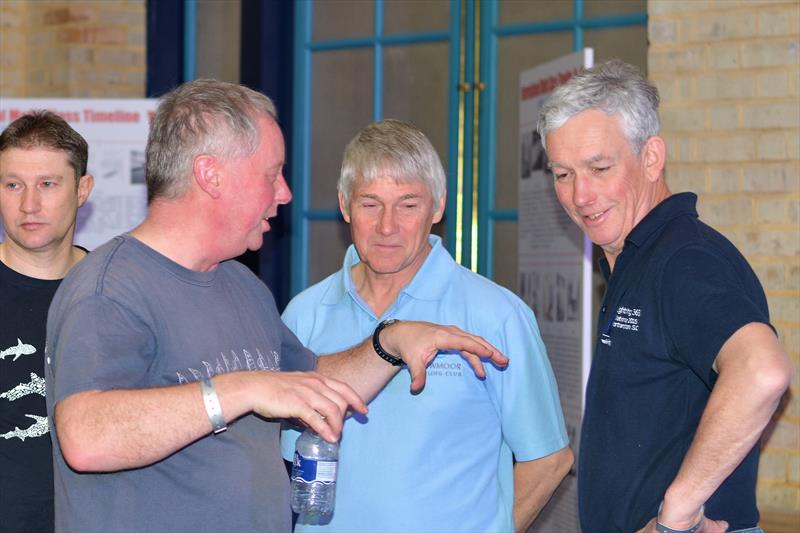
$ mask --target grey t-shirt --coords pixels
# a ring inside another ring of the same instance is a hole
[[[214,271],[203,273],[187,270],[126,234],[98,248],[72,270],[55,296],[49,312],[46,368],[48,416],[52,428],[54,404],[72,394],[87,390],[129,389],[176,385],[231,371],[274,371],[311,370],[316,359],[281,322],[271,293],[257,277],[236,261],[223,262]],[[227,433],[206,436],[154,465],[110,474],[79,474],[69,468],[62,456],[57,434],[54,430],[56,530],[64,531],[289,531],[291,527],[288,481],[279,448],[280,425],[249,414],[230,425]]]

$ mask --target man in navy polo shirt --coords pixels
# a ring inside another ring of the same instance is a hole
[[[608,285],[598,320],[598,335],[587,391],[578,471],[580,520],[583,531],[709,532],[757,528],[758,516],[755,494],[758,460],[758,440],[790,382],[790,363],[769,322],[767,302],[758,280],[744,258],[728,240],[698,219],[694,193],[671,194],[663,177],[667,149],[659,133],[658,92],[633,66],[614,59],[578,75],[556,90],[543,107],[538,124],[553,172],[557,197],[571,218],[605,252],[600,264]]]

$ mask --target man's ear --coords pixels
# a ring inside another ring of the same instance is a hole
[[[218,161],[215,157],[205,154],[196,157],[193,163],[193,177],[200,189],[214,199],[218,199],[221,194],[221,172],[218,166]]]
[[[651,182],[655,182],[662,177],[666,161],[666,145],[664,139],[659,136],[653,136],[648,138],[642,149],[642,160],[646,177]]]
[[[432,223],[435,224],[441,221],[445,207],[446,201],[446,192],[444,192],[439,200],[438,205],[435,206],[434,213],[432,220]]]
[[[77,193],[78,195],[78,207],[81,207],[85,203],[89,196],[93,188],[94,182],[93,176],[91,174],[87,174],[80,177],[78,181]]]
[[[344,219],[348,223],[350,223],[349,208],[346,203],[343,193],[339,192],[338,194],[339,206],[340,211]]]

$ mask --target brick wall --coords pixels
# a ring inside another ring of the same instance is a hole
[[[800,300],[800,4],[797,0],[649,0],[649,75],[657,84],[662,96],[663,132],[668,144],[667,180],[673,192],[690,190],[698,193],[700,217],[730,238],[751,262],[766,290],[773,322],[796,367],[789,396],[765,435],[759,477],[758,494],[761,510],[787,513],[800,526]]]
[[[145,93],[146,58],[145,53],[145,0],[92,0],[88,1],[42,0],[0,0],[0,95],[8,97],[143,97]]]

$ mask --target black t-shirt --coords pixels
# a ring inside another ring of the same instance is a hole
[[[746,260],[726,238],[697,219],[695,194],[676,194],[655,207],[631,232],[611,274],[605,261],[600,261],[608,284],[598,321],[598,334],[587,390],[579,460],[579,502],[582,531],[607,533],[636,531],[655,515],[666,489],[673,480],[692,441],[717,376],[711,367],[724,342],[741,327],[752,322],[769,323],[768,306],[762,287]],[[731,530],[756,526],[759,518],[755,495],[758,460],[758,444],[706,502],[706,517],[728,520]]]
[[[53,473],[52,450],[45,400],[44,364],[46,319],[48,308],[61,280],[40,280],[20,274],[0,262],[0,529],[4,532],[46,532],[54,529],[53,502]]]

